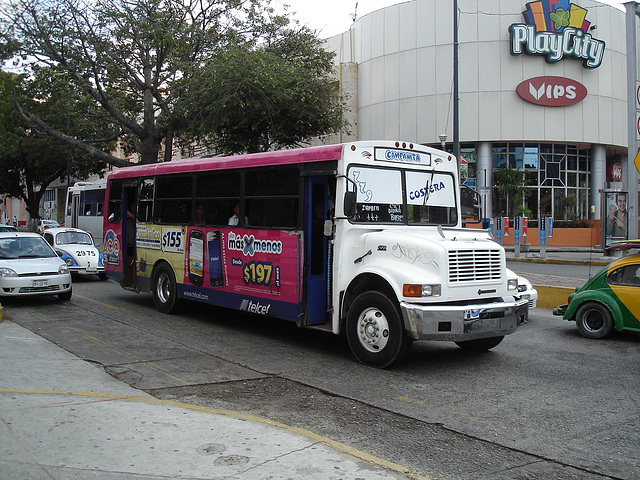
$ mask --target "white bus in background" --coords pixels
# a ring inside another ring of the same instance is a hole
[[[102,252],[103,238],[103,219],[106,179],[101,179],[94,182],[77,182],[72,186],[68,188],[67,194],[65,220],[65,226],[82,229],[90,233],[98,250]]]

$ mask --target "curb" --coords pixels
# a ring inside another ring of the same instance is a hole
[[[542,285],[532,285],[537,290],[538,294],[537,308],[554,309],[560,305],[567,304],[567,298],[570,293],[574,293],[577,289],[566,287],[561,287]]]
[[[598,260],[572,260],[541,258],[529,258],[511,257],[507,257],[506,260],[508,261],[528,263],[556,264],[565,265],[588,265],[605,266],[609,265],[612,261]]]

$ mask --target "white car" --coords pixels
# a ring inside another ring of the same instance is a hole
[[[55,228],[60,226],[58,222],[54,220],[48,219],[41,219],[38,223],[38,233],[42,234],[46,230],[51,228]]]
[[[105,268],[103,262],[103,255],[94,245],[93,239],[90,233],[80,229],[59,227],[60,228],[49,228],[43,234],[44,239],[51,245],[59,256],[66,264],[72,274],[96,274],[102,279],[106,279]]]
[[[70,273],[67,265],[41,236],[36,233],[18,232],[0,232],[0,296],[11,296],[16,297],[36,295],[57,295],[60,300],[69,300],[72,295],[72,282]]]
[[[518,276],[518,286],[517,288],[519,297],[527,299],[529,302],[529,309],[535,308],[537,304],[538,294],[537,290],[535,290],[530,282],[524,277]]]

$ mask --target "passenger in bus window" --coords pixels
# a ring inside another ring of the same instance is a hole
[[[182,204],[179,209],[180,213],[180,221],[183,223],[189,223],[190,219],[189,207],[185,204]]]
[[[240,209],[239,202],[235,202],[233,209],[233,214],[229,219],[228,224],[231,226],[237,226],[240,222],[239,223],[240,217]],[[248,219],[245,215],[244,218],[244,223],[242,224],[246,224],[248,223]]]
[[[206,219],[205,208],[203,204],[199,203],[197,207],[196,216],[196,224],[201,225],[207,224],[206,223]]]

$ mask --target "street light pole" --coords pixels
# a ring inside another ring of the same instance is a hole
[[[637,136],[639,135],[640,123],[640,87],[638,83],[637,42],[636,26],[637,22],[636,17],[640,16],[640,9],[636,0],[623,3],[626,9],[626,48],[627,70],[627,102],[629,127],[628,132],[628,146],[626,175],[628,195],[627,200],[627,214],[628,220],[627,239],[638,239],[638,172],[634,160],[638,152],[638,145]]]
[[[458,49],[459,45],[458,32],[458,0],[453,0],[453,19],[454,23],[453,28],[453,96],[453,153],[458,162],[458,170],[459,168],[460,154],[459,131],[459,86],[458,82],[459,70]]]

